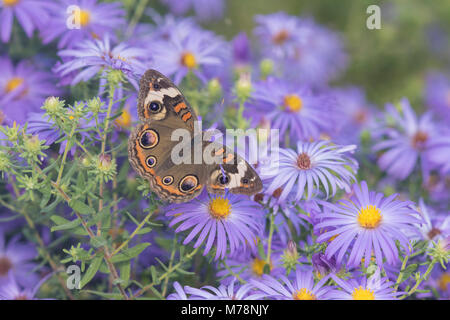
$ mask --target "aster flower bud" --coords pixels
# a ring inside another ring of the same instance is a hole
[[[286,270],[288,274],[289,273],[291,269],[295,269],[297,264],[299,264],[298,260],[299,258],[299,254],[297,250],[297,247],[294,241],[290,240],[289,241],[286,248],[287,249],[285,249],[281,258],[283,262],[283,266]]]
[[[215,100],[217,100],[222,94],[222,87],[220,81],[216,78],[213,79],[208,82],[208,83],[207,87],[209,95]]]
[[[260,62],[259,69],[260,67],[261,76],[263,79],[273,73],[274,65],[273,61],[270,59],[264,59]]]
[[[89,100],[88,100],[87,104],[89,111],[90,111],[95,114],[97,114],[100,112],[101,108],[104,104],[100,99],[99,97],[95,97]]]
[[[0,151],[0,171],[3,172],[8,171],[8,170],[12,164],[11,163],[10,159],[7,153],[3,151]]]
[[[44,103],[42,108],[46,111],[49,116],[54,117],[62,113],[65,102],[58,99],[60,98],[52,96],[46,99]]]
[[[92,160],[90,173],[94,173],[93,174],[101,179],[104,179],[105,182],[107,182],[113,178],[113,177],[116,173],[116,167],[117,167],[115,159],[112,159],[110,155],[104,154],[102,154]]]
[[[240,103],[242,103],[246,101],[250,96],[252,91],[252,85],[250,79],[250,75],[248,74],[241,74],[239,80],[236,82],[235,87],[235,93]]]
[[[107,80],[110,85],[115,87],[118,86],[119,83],[124,82],[125,78],[123,73],[121,70],[117,69],[112,69],[108,72],[107,76]]]
[[[44,145],[45,141],[43,141],[39,140],[38,136],[34,135],[32,136],[25,136],[23,140],[23,144],[22,146],[24,150],[24,152],[20,155],[24,158],[34,161],[38,161],[38,157],[40,156],[44,157],[45,155],[42,151],[48,148],[48,146]]]
[[[436,243],[433,240],[433,247],[429,249],[429,250],[428,254],[437,261],[439,261],[443,267],[447,264],[450,256],[450,236],[445,237],[447,238],[441,239]]]

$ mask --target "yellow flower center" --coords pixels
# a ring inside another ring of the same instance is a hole
[[[256,257],[253,261],[251,267],[253,273],[259,277],[261,277],[264,273],[264,269],[265,265],[267,265],[266,261],[263,260]],[[273,267],[272,263],[270,263],[270,264],[269,267],[271,271]]]
[[[296,300],[315,300],[317,299],[315,295],[310,291],[305,288],[303,288],[301,289],[296,291],[293,295],[293,299]]]
[[[128,109],[124,109],[120,117],[115,120],[116,125],[120,126],[118,127],[126,128],[130,127],[132,121],[131,120],[131,115]]]
[[[3,4],[6,6],[14,6],[21,0],[3,0]]]
[[[294,94],[292,95],[286,95],[284,98],[284,105],[287,110],[293,112],[297,112],[301,110],[303,105],[301,98]]]
[[[218,197],[211,200],[210,199],[209,206],[209,212],[211,216],[217,219],[224,219],[228,217],[228,216],[231,212],[231,205],[228,200],[221,197]]]
[[[24,79],[20,77],[14,77],[10,80],[9,80],[6,86],[6,92],[8,93],[12,91],[22,84],[24,81]]]
[[[439,287],[441,290],[442,291],[447,291],[447,289],[450,283],[450,273],[446,272],[447,273],[443,273],[438,282]]]
[[[181,58],[181,62],[182,64],[190,69],[197,67],[195,66],[197,65],[195,56],[190,52],[185,52],[182,56]]]
[[[379,224],[382,218],[380,208],[379,210],[376,206],[370,205],[369,205],[365,208],[361,208],[358,215],[358,223],[363,227],[367,229],[371,229],[376,228]]]
[[[83,27],[84,27],[89,24],[91,20],[91,16],[89,11],[80,9],[78,13],[79,21],[80,25]]]
[[[373,290],[367,289],[362,288],[362,286],[357,287],[359,288],[355,288],[352,294],[353,301],[354,300],[375,300],[375,298]]]

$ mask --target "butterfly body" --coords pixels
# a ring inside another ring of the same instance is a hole
[[[141,79],[138,100],[138,113],[141,123],[136,126],[130,135],[128,145],[130,163],[138,174],[149,181],[151,189],[163,200],[176,203],[189,201],[199,195],[205,186],[210,193],[224,193],[227,188],[231,193],[254,194],[262,190],[262,184],[258,175],[244,159],[224,146],[204,139],[204,133],[196,133],[194,129],[197,118],[194,111],[188,103],[178,88],[165,76],[154,70],[147,70]],[[185,141],[173,139],[174,130],[183,129],[188,133],[190,138]],[[205,162],[203,150],[208,150],[214,162]],[[179,158],[183,160],[180,164]]]

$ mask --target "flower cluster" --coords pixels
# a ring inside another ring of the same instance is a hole
[[[245,16],[253,32],[240,31],[239,20],[230,19],[226,0],[161,1],[158,5],[145,1],[57,0],[0,0],[0,251],[0,299],[138,299],[315,300],[338,299],[450,299],[450,276],[447,269],[450,250],[450,75],[424,69],[423,90],[417,90],[417,82],[405,84],[400,94],[380,95],[384,88],[361,84],[371,75],[358,72],[365,47],[358,42],[357,31],[345,31],[341,21],[326,25],[323,18],[280,12]],[[204,127],[217,130],[236,129],[245,132],[269,130],[277,134],[258,135],[258,143],[267,143],[264,156],[238,142],[236,151],[254,167],[264,186],[257,194],[235,194],[233,189],[217,194],[206,188],[195,198],[185,203],[168,203],[159,198],[146,179],[139,178],[129,164],[128,138],[138,120],[136,107],[139,94],[139,78],[148,69],[155,69],[170,78],[179,87]],[[79,271],[80,279],[66,278],[61,270]],[[392,68],[377,62],[376,71]],[[221,32],[220,18],[225,16]]]

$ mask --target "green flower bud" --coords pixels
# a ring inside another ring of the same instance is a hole
[[[39,140],[38,136],[34,135],[32,136],[25,136],[23,140],[23,144],[22,146],[24,150],[24,152],[20,155],[23,157],[32,161],[38,161],[38,157],[41,156],[45,156],[45,155],[42,151],[48,148],[49,147],[44,145],[45,141],[43,140]]]
[[[117,167],[115,159],[112,159],[110,155],[104,154],[102,154],[97,157],[91,162],[91,168],[90,172],[106,182],[107,182],[113,179],[113,178],[116,173],[116,169]]]
[[[299,255],[296,244],[291,240],[289,240],[289,241],[286,248],[283,252],[283,254],[281,258],[283,265],[287,272],[290,272],[290,270],[295,269],[297,264],[299,264]]]
[[[59,115],[63,112],[64,106],[64,101],[60,101],[58,97],[56,97],[52,96],[47,98],[44,103],[42,109],[44,109],[47,113],[49,115],[52,117]]]
[[[116,87],[120,84],[118,83],[124,82],[124,75],[122,71],[120,70],[115,69],[111,69],[108,73],[107,76],[107,80],[110,86]]]
[[[270,59],[264,59],[260,62],[259,69],[260,67],[261,77],[264,79],[273,73],[274,65],[273,61]]]
[[[248,74],[241,74],[239,80],[236,82],[235,87],[235,93],[238,99],[241,103],[245,102],[251,95],[252,89],[252,85],[250,79],[250,75]]]
[[[104,104],[100,99],[99,97],[95,97],[87,101],[87,106],[89,110],[90,111],[94,114],[98,114]]]
[[[216,78],[215,78],[208,82],[208,84],[207,87],[209,95],[215,100],[221,97],[222,93],[222,87],[218,79]]]
[[[9,157],[7,153],[3,151],[0,151],[0,171],[5,171],[6,173],[12,164]]]

